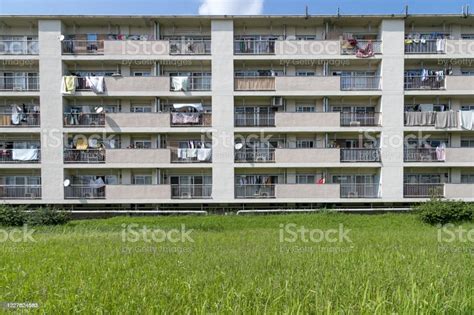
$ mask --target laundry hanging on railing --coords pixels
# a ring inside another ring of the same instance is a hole
[[[436,149],[436,157],[438,161],[445,161],[446,159],[446,145],[443,141]]]
[[[430,111],[423,111],[419,112],[406,112],[405,115],[405,125],[408,126],[431,126],[435,124],[436,118],[436,112]]]
[[[185,76],[181,76],[177,77],[172,77],[172,87],[173,91],[188,91],[189,87],[189,78]]]
[[[372,57],[375,55],[372,41],[369,40],[369,41],[365,47],[363,48],[359,48],[356,53],[356,57],[361,58],[367,58]]]
[[[202,116],[198,113],[189,113],[177,112],[173,112],[172,114],[171,112],[172,120],[172,124],[189,124],[193,123],[196,124],[200,122],[200,116]]]
[[[85,77],[86,83],[86,87],[90,88],[94,93],[99,94],[104,93],[104,77],[102,76],[87,76]]]
[[[466,130],[474,130],[474,125],[473,127],[474,121],[474,111],[460,111],[460,115],[461,127],[462,128]]]
[[[436,128],[440,129],[451,128],[457,128],[459,124],[458,123],[458,113],[453,111],[445,111],[443,112],[436,112],[435,127]]]
[[[12,152],[12,158],[13,160],[22,161],[29,161],[38,160],[38,149],[13,149]]]
[[[61,92],[64,94],[74,94],[76,90],[77,82],[77,77],[75,76],[63,76],[61,84]]]

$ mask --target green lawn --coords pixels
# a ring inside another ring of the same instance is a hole
[[[39,303],[39,308],[31,312],[54,314],[79,312],[144,314],[159,313],[297,313],[332,314],[337,312],[347,314],[472,314],[474,310],[474,243],[457,241],[450,243],[438,243],[438,228],[420,223],[415,216],[406,214],[391,215],[301,214],[300,215],[175,217],[121,217],[105,220],[74,221],[65,226],[37,228],[33,235],[36,242],[14,243],[10,241],[0,242],[0,302]],[[189,241],[174,243],[168,242],[123,241],[123,224],[134,224],[154,229],[169,230],[185,226],[194,242]],[[280,241],[281,224],[293,224],[310,229],[338,229],[341,223],[350,237],[340,242],[303,242],[300,236],[296,242]],[[464,223],[463,228],[474,229],[474,224]]]

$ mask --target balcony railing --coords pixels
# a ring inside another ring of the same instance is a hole
[[[340,183],[340,198],[379,198],[379,184],[373,183]]]
[[[30,200],[37,199],[41,199],[41,185],[0,185],[0,199],[14,199],[23,200],[25,199]]]
[[[416,184],[404,183],[404,198],[423,198],[440,197],[444,197],[444,184],[440,183],[414,183]]]
[[[212,77],[210,76],[171,76],[170,79],[170,91],[210,91],[211,87]]]
[[[243,148],[243,149],[235,151],[235,162],[243,163],[247,163],[252,162],[258,163],[275,162],[275,148]]]
[[[271,127],[275,126],[275,114],[273,113],[268,114],[256,113],[234,113],[234,119],[235,127]]]
[[[169,40],[170,50],[170,55],[207,55],[211,54],[211,40],[197,39],[186,39],[182,40]]]
[[[193,149],[189,148],[180,148],[172,147],[170,148],[171,154],[171,163],[212,163],[212,149],[207,147],[205,148],[197,148]]]
[[[0,149],[0,164],[24,163],[39,163],[41,160],[41,149]]]
[[[179,127],[202,126],[212,126],[212,113],[197,113],[175,112],[170,113],[171,125],[173,127]]]
[[[68,127],[72,127],[76,126],[81,127],[94,127],[105,126],[105,113],[96,114],[98,113],[64,113],[64,126]]]
[[[171,199],[210,199],[212,195],[212,184],[172,184],[171,187]]]
[[[344,91],[347,90],[380,90],[380,76],[341,76],[340,83],[340,89]]]
[[[70,185],[72,186],[65,187],[64,194],[65,199],[105,199],[106,193],[105,195],[106,190],[106,186],[98,188],[89,186],[77,185]]]
[[[0,127],[36,127],[40,126],[40,113],[24,113],[16,114],[8,113],[10,114],[2,113],[0,116]]]
[[[426,54],[441,53],[445,53],[445,49],[442,49],[442,47],[438,47],[436,39],[427,39],[422,42],[420,39],[418,42],[413,42],[409,44],[405,44],[405,53],[408,54]],[[440,48],[440,50],[437,49]]]
[[[381,54],[382,52],[382,41],[372,40],[357,40],[357,44],[355,47],[349,48],[345,48],[341,46],[341,54],[344,55],[355,55],[359,50],[360,49],[365,49],[369,43],[369,41],[372,45],[373,53],[376,54]]]
[[[38,40],[0,40],[0,55],[36,55],[39,53]]]
[[[241,55],[268,55],[275,54],[275,40],[259,40],[246,39],[242,40],[234,40],[234,54]]]
[[[234,87],[235,91],[275,91],[275,77],[267,76],[269,77],[263,76],[254,76],[256,77],[248,76],[244,76],[240,77],[235,77],[234,82]]]
[[[380,113],[374,112],[340,112],[340,122],[341,126],[352,126],[356,127],[363,126],[380,126]]]
[[[104,54],[104,40],[63,40],[62,43],[62,50],[63,54]]]
[[[342,148],[340,151],[341,152],[340,159],[341,162],[380,162],[381,158],[380,157],[380,150],[378,149],[353,148],[349,149]]]
[[[424,76],[426,77],[418,76],[405,76],[404,81],[404,86],[405,90],[414,90],[418,89],[429,90],[437,90],[445,88],[445,78],[441,76]]]
[[[275,198],[275,184],[248,184],[244,185],[235,185],[235,199],[254,199],[271,198]]]
[[[0,76],[0,91],[39,91],[39,76]]]
[[[439,151],[438,153],[436,148],[405,148],[404,151],[404,161],[407,162],[426,162],[443,161],[445,160],[441,158]],[[440,159],[437,158],[439,157]]]
[[[74,149],[66,149],[64,152],[64,163],[71,164],[75,163],[86,164],[90,164],[105,163],[106,157],[105,150],[97,149],[78,150]]]

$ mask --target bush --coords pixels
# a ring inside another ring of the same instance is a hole
[[[420,218],[423,222],[428,223],[433,225],[438,224],[443,224],[467,221],[472,221],[474,218],[474,204],[461,201],[433,199],[425,203],[418,205],[415,209],[418,213]]]
[[[31,211],[26,211],[28,210],[26,206],[20,206],[0,205],[0,225],[7,226],[21,226],[25,224],[34,225],[61,225],[67,223],[70,219],[70,215],[66,212],[60,211],[56,209],[42,207]]]
[[[22,206],[15,207],[8,205],[2,204],[4,205],[0,205],[0,225],[9,226],[21,226],[25,224],[27,220],[27,216],[26,207]]]

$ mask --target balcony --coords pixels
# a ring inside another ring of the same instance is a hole
[[[0,149],[0,164],[19,164],[40,163],[41,159],[41,149]]]
[[[404,161],[407,162],[444,162],[445,160],[442,156],[440,151],[435,148],[405,148],[404,151]]]
[[[211,40],[199,39],[185,39],[183,40],[169,40],[169,49],[170,55],[211,55]]]
[[[195,91],[211,91],[211,84],[212,80],[211,76],[180,76],[178,77],[173,75],[170,79],[170,91],[180,92]]]
[[[235,163],[264,163],[275,162],[275,148],[243,148],[235,151]]]
[[[67,199],[106,199],[106,186],[100,188],[91,186],[77,185],[72,185],[64,188],[64,198]]]
[[[421,198],[442,197],[446,196],[445,195],[444,189],[446,184],[437,183],[404,183],[404,198]]]
[[[413,41],[410,43],[405,43],[405,54],[442,54],[446,53],[446,44],[444,44],[444,48],[441,42],[443,39],[438,40],[434,39],[426,39],[422,41],[418,40],[417,42]]]
[[[70,54],[79,55],[83,54],[100,55],[104,54],[104,40],[64,40],[61,42],[62,48],[62,54]]]
[[[160,127],[165,128],[170,127],[170,117],[169,113],[107,113],[105,123],[107,127],[112,129],[119,128],[158,128]]]
[[[266,77],[262,76],[258,77],[251,77],[248,76],[244,77],[236,77],[234,80],[234,87],[235,91],[275,91],[275,77]]]
[[[100,164],[105,163],[106,155],[106,151],[101,149],[87,149],[83,150],[69,149],[64,149],[64,164]]]
[[[16,114],[8,113],[10,114],[2,113],[0,115],[0,128],[7,127],[40,127],[40,113],[26,113]]]
[[[212,184],[171,184],[171,198],[174,199],[211,199],[212,193]]]
[[[373,57],[373,55],[382,53],[382,42],[377,40],[357,40],[355,45],[351,47],[352,46],[347,46],[341,43],[341,55],[355,55],[361,58]]]
[[[32,91],[39,91],[39,76],[34,76],[0,76],[0,91],[11,91],[15,92]]]
[[[74,112],[70,113],[64,113],[64,127],[101,127],[105,126],[105,113],[85,113],[79,112],[77,113]]]
[[[376,76],[341,76],[340,87],[341,91],[362,90],[380,90],[380,77]]]
[[[150,164],[155,163],[162,164],[166,164],[170,163],[170,149],[141,149],[135,148],[133,149],[108,149],[104,151],[103,158],[106,164],[125,164],[129,163],[134,164]],[[99,162],[91,162],[94,163],[101,163]],[[102,158],[102,154],[100,157]]]
[[[340,183],[340,197],[343,198],[379,198],[379,189],[380,185],[377,183]]]
[[[30,200],[41,199],[41,185],[0,185],[0,199],[11,200]]]
[[[131,200],[137,200],[137,201],[150,199],[157,200],[166,200],[171,198],[171,185],[161,185],[155,184],[157,185],[107,185],[105,191],[105,198],[108,200],[122,200],[126,199]]]
[[[344,127],[366,127],[381,126],[381,113],[375,112],[340,112],[340,125]]]
[[[234,112],[234,126],[237,127],[275,127],[275,119],[276,113],[242,113]]]
[[[38,55],[39,51],[38,40],[34,39],[25,39],[23,40],[0,40],[0,55]]]
[[[290,199],[338,199],[340,196],[340,184],[277,184],[275,189],[277,198]]]
[[[275,184],[246,184],[242,185],[235,185],[235,199],[256,199],[275,198]]]
[[[170,146],[171,156],[171,163],[212,163],[212,144],[208,143],[202,148],[180,148],[175,145],[171,144]]]
[[[208,127],[212,125],[212,113],[192,112],[171,112],[170,115],[171,123],[171,127]]]
[[[445,77],[437,76],[424,76],[426,77],[418,76],[408,76],[406,75],[404,79],[404,90],[438,90],[445,89]]]
[[[234,40],[234,55],[271,55],[275,54],[275,40],[259,40],[246,39],[242,40]]]
[[[340,161],[343,162],[380,162],[381,158],[380,149],[350,148],[351,149],[342,148],[340,151]]]
[[[276,112],[275,115],[275,123],[276,127],[303,127],[307,128],[322,127],[340,127],[340,114],[336,112]]]
[[[306,149],[292,148],[287,148],[283,149],[277,148],[279,149],[274,149],[274,161],[277,163],[318,163],[338,163],[340,156],[340,149],[326,148],[310,148]]]
[[[470,198],[474,198],[474,184],[454,184],[448,183],[450,184],[445,184],[445,197],[448,198],[453,199]]]

